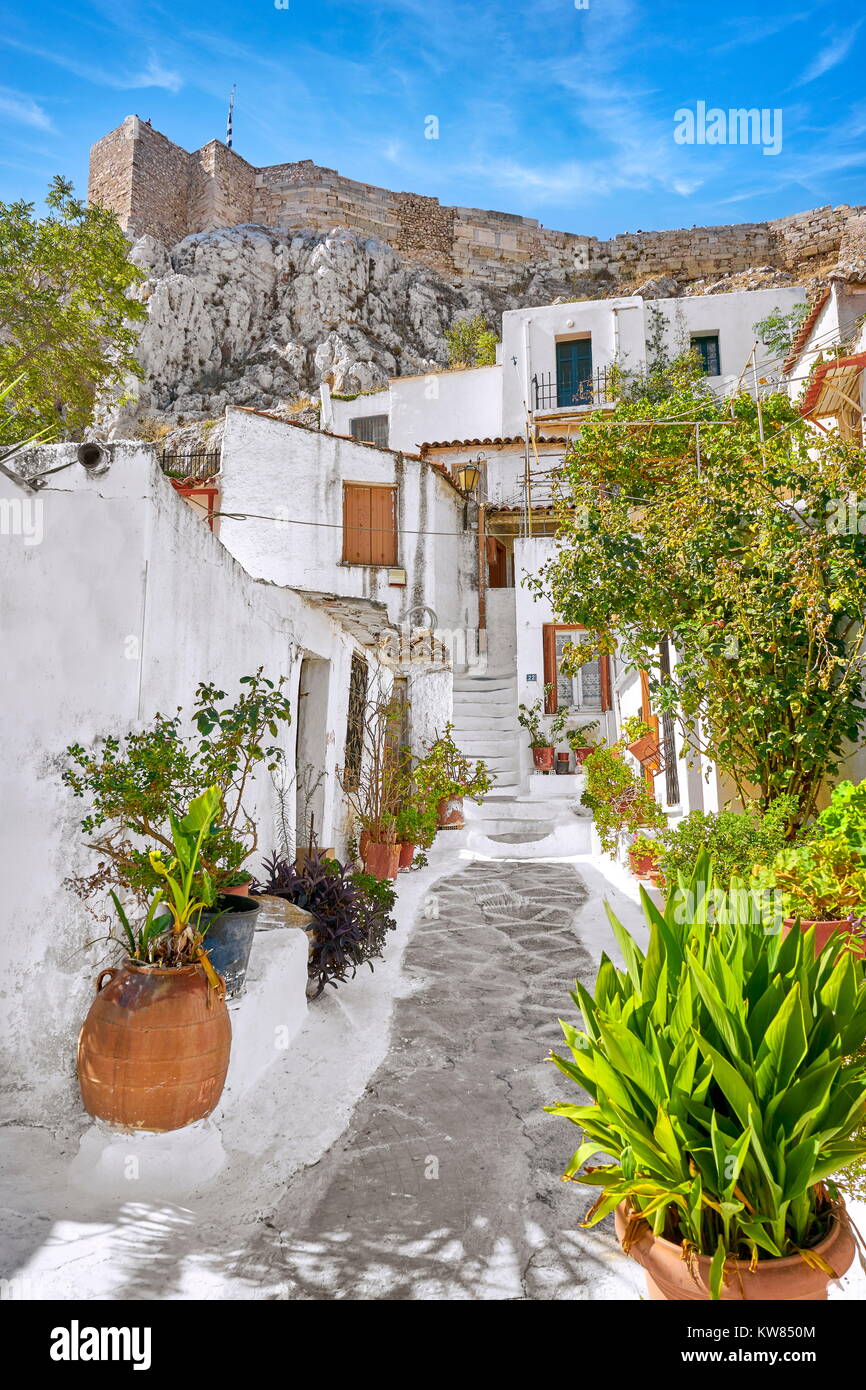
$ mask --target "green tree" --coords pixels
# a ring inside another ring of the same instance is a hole
[[[627,666],[648,671],[655,706],[678,719],[690,749],[703,752],[730,777],[744,803],[756,800],[766,805],[783,792],[796,798],[798,824],[810,816],[822,781],[837,768],[851,742],[859,743],[864,715],[860,644],[866,601],[866,538],[861,534],[859,497],[866,496],[866,456],[861,448],[811,432],[784,396],[772,396],[762,401],[762,420],[748,395],[723,404],[685,379],[660,406],[648,399],[624,400],[608,420],[592,415],[565,460],[559,503],[560,544],[556,555],[535,585],[548,591],[561,621],[581,624],[598,636],[578,649],[583,661],[616,642]],[[670,676],[660,672],[659,643],[670,637],[678,655]]]
[[[0,379],[14,382],[0,426],[5,444],[45,431],[59,438],[77,435],[91,422],[96,394],[141,373],[134,355],[137,339],[136,322],[146,318],[146,307],[130,295],[144,276],[128,259],[128,244],[113,212],[76,200],[71,183],[57,175],[46,197],[47,215],[36,216],[32,202],[0,203]]]
[[[453,367],[469,367],[495,365],[496,349],[499,339],[490,327],[483,315],[479,313],[471,319],[456,320],[446,332],[449,354],[449,365]]]

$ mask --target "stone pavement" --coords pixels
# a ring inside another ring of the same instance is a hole
[[[575,931],[575,919],[589,896],[582,876],[571,864],[476,861],[438,881],[407,948],[403,969],[414,989],[395,1004],[390,1050],[366,1090],[343,1137],[315,1169],[296,1175],[266,1234],[248,1253],[250,1269],[266,1267],[288,1299],[566,1299],[635,1298],[640,1274],[619,1252],[609,1223],[587,1233],[577,1226],[593,1195],[560,1179],[578,1137],[575,1128],[544,1113],[543,1104],[568,1094],[568,1084],[544,1057],[562,1039],[556,1016],[575,1013],[567,992],[575,976],[590,986],[596,966]]]

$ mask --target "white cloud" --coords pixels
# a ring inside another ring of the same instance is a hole
[[[804,85],[815,80],[844,61],[852,47],[862,22],[862,21],[845,32],[828,35],[829,41],[816,55],[800,77],[795,85]]]
[[[0,88],[0,117],[47,132],[53,130],[51,118],[38,103],[27,96],[7,88]]]
[[[184,81],[179,74],[166,69],[154,54],[149,55],[146,65],[142,71],[127,73],[109,67],[86,64],[57,52],[31,45],[6,37],[0,37],[0,44],[56,65],[82,79],[98,85],[120,90],[154,87],[159,87],[175,92],[181,89]]]

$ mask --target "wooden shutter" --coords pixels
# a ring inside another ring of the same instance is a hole
[[[343,534],[343,561],[347,563],[386,566],[397,564],[397,537],[396,488],[392,486],[345,483],[344,489]]]

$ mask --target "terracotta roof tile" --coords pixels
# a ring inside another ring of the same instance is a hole
[[[802,352],[820,313],[830,296],[830,290],[828,286],[817,298],[806,316],[792,343],[791,348],[783,364],[782,370],[785,374],[793,368]]]

